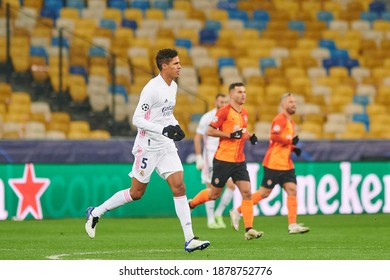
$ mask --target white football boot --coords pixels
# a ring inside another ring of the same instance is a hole
[[[210,242],[208,241],[203,241],[198,239],[200,238],[196,237],[195,237],[190,240],[191,241],[185,242],[184,248],[186,252],[192,252],[196,250],[202,250],[207,248],[210,244]]]
[[[87,233],[90,238],[94,238],[95,237],[96,227],[97,222],[98,224],[99,218],[97,217],[93,217],[92,214],[91,214],[94,209],[94,207],[88,207],[86,211],[86,218],[85,229]]]
[[[290,224],[288,227],[288,232],[289,234],[293,234],[306,233],[310,231],[310,228],[308,227],[306,227],[302,224]]]

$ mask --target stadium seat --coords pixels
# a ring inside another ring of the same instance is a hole
[[[365,113],[357,113],[352,115],[352,121],[355,122],[360,122],[364,124],[365,126],[366,131],[370,130],[369,129],[370,122],[369,117],[369,115]]]
[[[45,139],[52,140],[64,140],[66,139],[66,135],[63,131],[59,130],[47,130],[45,134]]]
[[[199,31],[199,43],[202,45],[214,45],[218,37],[218,36],[217,32],[213,29],[203,29]]]
[[[376,0],[377,1],[372,1],[369,5],[369,12],[371,12],[375,13],[379,16],[381,16],[382,13],[386,11],[386,4],[384,2]]]
[[[271,67],[277,67],[277,65],[275,59],[270,57],[263,57],[265,58],[260,58],[259,62],[259,66],[262,72],[264,73],[265,69]]]
[[[89,136],[88,138],[92,139],[101,140],[106,140],[111,138],[110,132],[106,130],[98,129],[90,131]]]

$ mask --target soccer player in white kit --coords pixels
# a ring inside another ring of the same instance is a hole
[[[89,207],[86,212],[86,220],[85,229],[90,238],[94,238],[97,224],[101,216],[106,212],[128,203],[141,199],[149,182],[152,173],[155,169],[161,177],[166,180],[172,190],[175,209],[183,230],[185,242],[184,249],[188,252],[206,249],[211,242],[199,240],[193,233],[190,210],[187,199],[183,176],[183,167],[174,142],[182,140],[185,136],[173,114],[174,107],[176,103],[177,85],[174,80],[179,76],[181,67],[177,51],[173,49],[161,49],[156,56],[156,63],[160,73],[146,84],[141,93],[132,121],[138,130],[132,151],[135,159],[132,169],[129,175],[132,179],[130,188],[119,191],[98,207]]]
[[[196,155],[196,168],[201,171],[201,176],[202,184],[206,184],[207,189],[211,187],[211,182],[213,166],[213,159],[219,144],[219,137],[208,136],[207,131],[208,127],[215,116],[217,110],[228,104],[228,99],[226,95],[220,93],[215,96],[215,108],[203,115],[200,120],[194,138],[194,147]],[[226,188],[215,211],[215,200],[206,201],[205,205],[207,218],[207,226],[211,229],[217,229],[226,228],[226,225],[223,220],[222,216],[223,212],[227,206],[232,200],[235,188],[235,185],[231,179],[229,179],[226,184]],[[202,140],[203,142],[203,154],[202,151]]]

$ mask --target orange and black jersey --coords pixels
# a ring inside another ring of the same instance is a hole
[[[291,152],[294,147],[292,144],[292,139],[294,136],[294,129],[295,125],[293,120],[288,119],[284,113],[279,113],[274,119],[272,123],[270,135],[270,143],[267,151],[263,161],[263,166],[264,166],[270,169],[279,170],[290,170],[294,168],[293,162],[291,158]]]
[[[242,108],[241,112],[236,111],[230,104],[228,104],[217,111],[213,121],[209,125],[213,127],[229,134],[233,132],[238,130],[243,129],[243,135],[241,139],[220,138],[219,146],[215,154],[215,158],[221,161],[232,162],[245,162],[244,147],[246,139],[245,135],[248,122],[248,113],[246,109]]]

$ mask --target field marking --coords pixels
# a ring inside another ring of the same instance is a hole
[[[133,253],[137,251],[142,252],[148,251],[149,252],[173,252],[178,250],[176,249],[161,249],[143,250],[130,249],[128,250],[115,251],[91,252],[84,252],[70,253],[66,253],[55,255],[46,256],[47,259],[54,260],[62,260],[63,257],[77,256],[88,255],[110,254],[113,253],[120,253],[133,252]],[[88,259],[91,260],[93,259]]]

